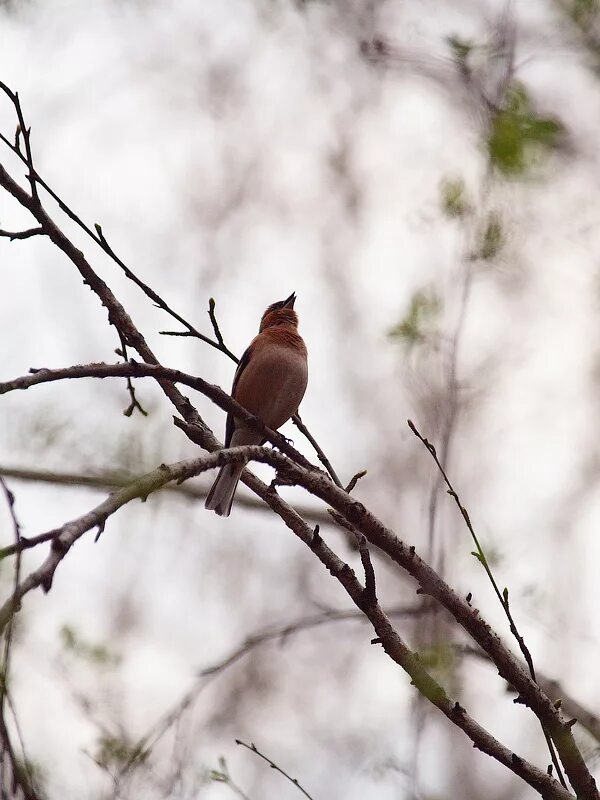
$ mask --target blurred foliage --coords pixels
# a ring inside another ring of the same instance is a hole
[[[492,119],[487,141],[487,147],[491,163],[503,176],[514,177],[522,176],[545,151],[558,147],[565,131],[563,124],[555,117],[541,115],[536,112],[525,88],[520,82],[514,82],[508,89],[504,108],[497,110]]]
[[[474,47],[473,43],[467,40],[463,39],[456,35],[448,37],[447,41],[450,47],[457,67],[462,74],[469,77],[470,72],[469,59]]]
[[[225,758],[221,755],[218,760],[219,765],[219,769],[213,769],[209,770],[208,776],[211,781],[226,783],[229,783],[230,777],[228,767]]]
[[[437,672],[440,675],[447,675],[452,669],[456,661],[456,655],[453,647],[444,643],[439,643],[435,645],[424,649],[419,650],[419,658],[423,665],[429,670]]]
[[[118,665],[121,660],[120,656],[112,652],[106,645],[100,644],[92,644],[83,640],[73,626],[65,625],[60,629],[60,636],[63,647],[65,650],[90,663],[100,667],[113,667]]]
[[[466,61],[473,49],[473,44],[471,41],[463,39],[456,35],[451,35],[447,40],[450,47],[457,60]]]
[[[218,758],[219,769],[213,769],[209,770],[207,776],[209,781],[226,784],[231,789],[233,793],[245,800],[248,800],[247,796],[235,783],[231,777],[227,763],[224,757],[222,756]]]
[[[586,27],[591,24],[600,9],[600,0],[572,0],[569,10],[569,12],[576,24],[582,27]]]
[[[124,735],[111,735],[103,732],[98,742],[97,749],[93,757],[97,764],[102,768],[110,771],[114,768],[120,768],[124,766],[136,763],[140,764],[146,761],[149,755],[149,750],[144,749],[142,745],[138,742],[133,743]]]
[[[465,185],[463,179],[446,179],[442,182],[441,189],[441,203],[444,213],[450,217],[456,218],[465,216],[469,210],[469,206],[466,197]]]
[[[488,217],[482,236],[480,248],[477,254],[478,257],[484,260],[490,260],[497,256],[504,243],[504,232],[500,216],[496,212],[492,212]]]
[[[428,340],[435,334],[437,321],[442,305],[440,299],[433,290],[426,291],[420,290],[413,295],[407,313],[403,319],[389,331],[389,336],[394,339],[398,339],[409,349]]]

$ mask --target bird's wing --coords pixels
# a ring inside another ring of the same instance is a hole
[[[253,349],[254,349],[254,340],[244,352],[239,362],[235,373],[231,392],[231,396],[235,398],[235,395],[238,383],[242,373],[250,361]],[[228,413],[226,422],[225,447],[229,447],[231,443],[231,439],[234,431],[234,418],[232,414]]]

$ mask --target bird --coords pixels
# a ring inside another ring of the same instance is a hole
[[[308,375],[307,348],[298,331],[298,317],[294,309],[296,295],[293,291],[287,299],[270,304],[262,315],[258,334],[252,341],[241,357],[234,377],[231,396],[248,411],[260,418],[265,425],[273,430],[277,430],[296,413],[306,391]],[[229,516],[234,495],[245,464],[225,464],[220,470],[206,498],[205,508],[225,517]],[[266,441],[262,433],[252,430],[229,412],[226,423],[225,447],[255,444],[262,444]]]

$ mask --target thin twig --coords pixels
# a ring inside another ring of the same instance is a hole
[[[243,746],[258,756],[267,763],[268,763],[271,768],[278,772],[294,785],[304,796],[310,800],[313,800],[312,796],[304,789],[296,778],[292,778],[289,774],[269,758],[257,749],[254,743],[248,744],[241,740],[237,739],[235,741],[237,745]]]
[[[15,501],[14,495],[5,482],[4,478],[0,477],[0,485],[4,494],[12,522],[17,556],[15,561],[12,598],[11,598],[13,613],[17,610],[19,602],[18,596],[21,568],[21,530],[14,507]],[[9,671],[12,639],[14,624],[14,617],[12,616],[6,629],[5,636],[1,683],[0,688],[0,715],[4,717],[4,702],[8,689]]]
[[[306,470],[280,453],[262,448],[240,449],[218,452],[214,464],[221,466],[235,459],[255,459],[271,465],[349,518],[370,541],[383,549],[401,566],[420,582],[424,591],[442,602],[494,659],[499,671],[526,697],[532,710],[551,725],[570,776],[580,798],[599,798],[594,782],[572,736],[570,728],[540,689],[527,678],[512,655],[471,608],[459,598],[439,576],[362,505],[351,498],[320,472]],[[504,747],[476,723],[458,704],[454,704],[401,639],[377,604],[365,610],[389,656],[410,674],[415,684],[445,716],[467,734],[476,745],[526,781],[546,798],[570,797],[554,780]],[[127,313],[107,286],[95,273],[81,252],[73,245],[41,207],[0,166],[0,184],[22,204],[46,229],[49,237],[69,258],[109,311],[109,321],[122,330],[128,341],[148,363],[156,364],[157,360]],[[339,559],[278,496],[250,473],[241,479],[266,501],[340,583],[360,609],[364,590],[349,566]],[[45,563],[22,583],[19,590],[20,596],[44,582],[88,523],[100,524],[97,513],[67,529]],[[207,450],[214,450],[219,445],[195,410],[168,379],[159,379],[160,386],[186,422],[187,427],[196,430],[194,441],[199,441]],[[194,472],[186,472],[181,478],[191,477]],[[4,607],[0,612],[0,620],[4,621]],[[204,460],[201,469],[210,468]]]
[[[456,504],[475,544],[476,550],[472,554],[482,565],[493,587],[495,593],[508,619],[510,631],[516,640],[527,664],[532,680],[537,683],[537,679],[532,657],[523,637],[518,630],[509,606],[509,593],[506,587],[501,593],[486,556],[476,534],[467,511],[450,481],[433,445],[420,433],[412,421],[408,419],[408,425],[411,430],[427,449],[437,466],[447,487],[448,494],[452,497]],[[566,784],[554,746],[552,739],[544,723],[540,721],[542,729],[555,770],[562,785],[566,788]]]
[[[239,363],[239,359],[233,354],[225,344],[223,337],[221,333],[215,313],[216,302],[212,296],[209,300],[209,304],[208,313],[216,339],[220,346],[221,351],[237,364]]]
[[[132,381],[130,377],[127,377],[126,384],[130,399],[130,403],[127,408],[123,411],[124,416],[130,417],[136,409],[144,416],[148,416],[148,412],[143,408],[137,399]],[[121,355],[126,364],[128,360],[127,346],[125,338],[120,330],[117,330],[121,346],[120,350],[117,350],[117,355]]]
[[[343,486],[332,465],[322,449],[303,422],[299,414],[297,413],[292,418],[293,423],[309,441],[317,454],[319,460],[324,466],[334,482],[338,487],[343,489]]]
[[[26,126],[19,97],[18,92],[13,92],[7,85],[0,81],[0,88],[9,98],[13,104],[18,118],[18,126],[15,141],[14,149],[23,159],[28,168],[28,179],[30,184],[32,197],[35,202],[39,204],[38,192],[36,182],[36,173],[34,167],[30,143],[30,139],[31,129]],[[19,133],[23,136],[25,147],[25,155],[23,158],[19,145]]]
[[[212,297],[209,302],[209,315],[216,338],[216,342],[203,334],[167,304],[161,296],[145,283],[122,261],[109,244],[100,225],[95,223],[95,232],[72,210],[34,169],[29,146],[29,133],[25,138],[27,150],[27,157],[23,156],[18,146],[14,145],[0,133],[0,139],[28,166],[32,185],[32,197],[36,205],[40,205],[37,193],[37,184],[41,185],[59,205],[60,209],[103,249],[106,254],[122,269],[126,276],[140,288],[155,304],[183,325],[187,332],[163,332],[167,335],[187,335],[195,337],[226,355],[236,363],[240,362],[225,344],[214,313],[215,302]],[[308,429],[300,419],[299,415],[295,415],[292,419],[314,448],[317,455],[337,485],[343,487],[329,460]],[[18,98],[8,87],[0,82],[0,86],[14,103],[21,121],[22,113]]]
[[[66,524],[46,560],[19,585],[18,600],[37,586],[50,587],[55,570],[73,544],[87,531],[100,525],[119,508],[137,497],[144,498],[171,480],[185,480],[208,469],[239,461],[258,460],[284,472],[290,479],[335,506],[340,513],[355,518],[361,528],[367,520],[367,511],[335,486],[326,476],[304,470],[278,451],[258,446],[248,446],[229,449],[169,466],[163,465],[140,479],[127,489],[113,494],[91,512]],[[364,588],[349,567],[290,509],[281,503],[276,507],[288,524],[342,585],[354,602],[372,622],[378,639],[390,657],[409,673],[416,687],[445,715],[468,735],[478,748],[492,756],[525,780],[547,798],[565,799],[570,796],[550,777],[510,751],[476,723],[458,704],[453,702],[398,635],[388,618],[377,603],[365,603]],[[520,668],[516,665],[512,682],[526,696],[537,713],[551,714],[558,727],[564,726],[562,746],[569,754],[572,773],[578,783],[582,782],[581,798],[597,798],[594,785],[574,742],[568,724],[562,722],[559,713],[533,683],[524,684],[518,677]],[[484,644],[494,641],[497,665],[502,673],[513,662],[508,651],[501,660],[497,653],[501,647],[499,640],[490,640],[490,631],[470,608],[470,619],[485,630]],[[14,612],[14,605],[8,602],[0,610],[0,628],[5,626]],[[413,551],[411,559],[417,567],[420,561]],[[352,505],[355,513],[349,512],[348,503]],[[427,585],[424,573],[420,580]],[[276,499],[268,495],[275,506]]]
[[[356,473],[351,479],[347,486],[345,488],[346,493],[351,493],[356,486],[359,480],[367,475],[367,471],[366,469]]]
[[[264,627],[249,635],[225,657],[210,665],[197,671],[194,683],[139,741],[133,749],[131,756],[121,769],[120,778],[138,763],[140,755],[150,752],[158,742],[193,704],[212,680],[260,647],[272,642],[279,642],[282,646],[292,637],[302,632],[310,630],[332,623],[345,621],[364,622],[368,621],[362,611],[327,609],[317,614],[308,616],[284,624]],[[386,613],[391,617],[412,617],[428,613],[430,606],[422,602],[415,605],[391,607]]]
[[[200,332],[166,303],[162,297],[136,275],[122,260],[115,252],[109,244],[105,236],[102,228],[99,224],[95,224],[95,228],[97,236],[93,235],[88,227],[82,225],[83,229],[98,243],[105,252],[122,270],[128,279],[135,283],[154,304],[159,308],[163,310],[179,322],[187,329],[188,333],[217,349],[221,350],[219,343],[212,340]],[[77,216],[73,214],[74,219]]]
[[[21,784],[24,791],[33,796],[34,779],[29,762],[26,755],[24,742],[16,711],[9,689],[10,664],[11,650],[14,626],[14,616],[6,627],[0,689],[0,715],[5,736],[8,740],[8,732],[6,728],[6,705],[10,710],[12,715],[23,757],[23,768],[27,778],[28,786],[22,786],[23,781],[17,773],[15,777]],[[15,510],[15,498],[13,493],[8,487],[3,477],[0,476],[0,483],[5,497],[12,522],[15,541],[15,545],[18,549],[22,540],[21,529]],[[21,553],[19,551],[15,562],[12,601],[13,609],[17,610],[19,604],[18,597],[21,569]]]

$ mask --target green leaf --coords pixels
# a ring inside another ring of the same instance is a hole
[[[469,76],[471,71],[469,59],[474,47],[473,43],[454,35],[446,38],[452,52],[455,63],[460,72],[465,76]]]
[[[441,309],[441,302],[434,292],[420,290],[413,295],[407,314],[400,322],[389,331],[389,337],[399,339],[409,348],[424,342],[435,333],[435,323]]]
[[[94,644],[84,641],[73,626],[65,624],[61,628],[59,633],[63,648],[74,655],[97,666],[110,667],[118,665],[120,661],[120,656],[112,652],[105,644]]]
[[[125,736],[115,736],[108,734],[103,734],[99,739],[95,756],[95,760],[100,764],[106,767],[120,767],[126,764],[144,762],[149,757],[149,751],[144,749],[137,743],[131,743]]]
[[[570,15],[577,25],[583,28],[587,28],[593,22],[594,18],[598,13],[600,9],[600,4],[599,0],[573,0],[570,10]]]
[[[490,260],[494,258],[501,249],[504,243],[504,236],[501,219],[497,214],[493,213],[489,217],[483,234],[481,246],[479,253],[479,257],[484,260]]]
[[[442,182],[441,189],[441,203],[444,213],[448,216],[453,218],[466,216],[469,208],[465,195],[465,185],[463,179],[447,179]]]
[[[74,628],[68,625],[63,625],[60,631],[60,638],[61,638],[63,647],[67,650],[75,651],[77,644],[77,637]]]
[[[437,669],[443,671],[448,671],[454,665],[456,658],[456,654],[454,648],[447,644],[443,643],[439,643],[423,649],[418,652],[419,659],[427,669]]]
[[[492,165],[505,175],[514,177],[523,175],[531,166],[534,161],[549,150],[558,146],[565,130],[563,125],[557,118],[538,114],[535,110],[524,86],[515,82],[508,90],[503,109],[497,111],[492,120],[487,142],[488,152]]]

